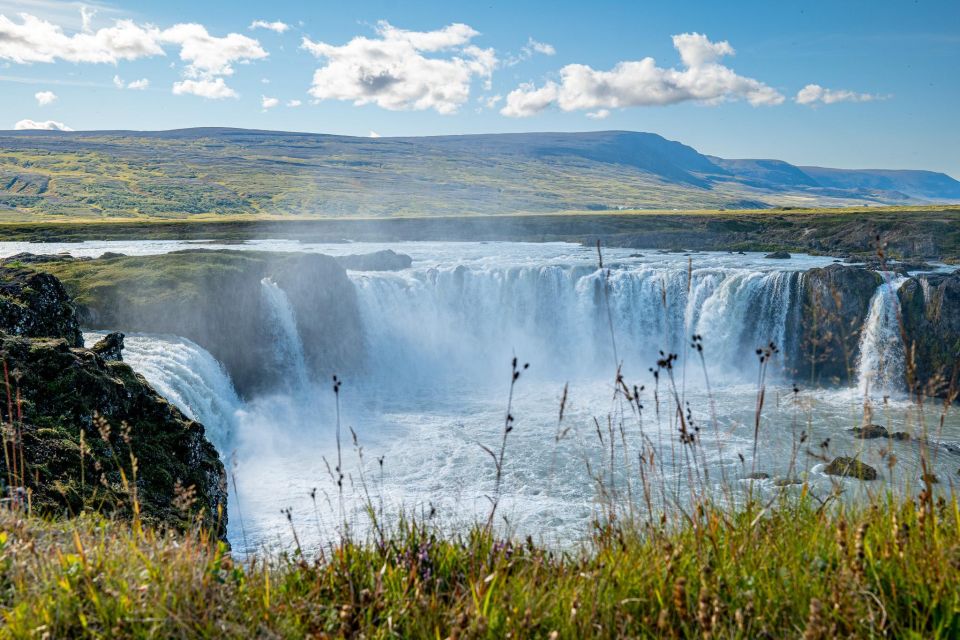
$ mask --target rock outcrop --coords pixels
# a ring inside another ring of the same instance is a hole
[[[355,290],[344,269],[334,258],[325,255],[222,250],[189,250],[154,256],[123,256],[85,261],[48,262],[36,266],[59,277],[77,302],[82,323],[88,328],[134,332],[172,334],[186,337],[208,350],[228,371],[238,391],[246,396],[284,384],[282,363],[276,362],[275,322],[263,292],[263,279],[268,279],[283,289],[295,316],[307,363],[318,379],[352,370],[362,358],[363,342]]]
[[[117,358],[123,341],[119,334],[105,338],[100,352],[77,347],[81,339],[71,301],[57,279],[45,274],[32,274],[23,269],[0,270],[0,307],[19,306],[21,311],[0,321],[0,358],[6,370],[6,381],[0,380],[0,419],[8,433],[7,454],[0,462],[0,477],[5,488],[28,495],[33,510],[50,514],[75,514],[87,508],[130,516],[134,481],[142,516],[147,522],[185,528],[198,516],[225,533],[227,492],[225,471],[213,445],[205,438],[203,425],[189,419],[152,389],[146,380]],[[25,332],[22,319],[50,314],[47,324],[33,322]],[[37,292],[24,295],[22,283],[33,283]],[[133,473],[130,454],[137,459],[137,472]]]
[[[831,475],[843,477],[850,477],[866,481],[871,481],[878,478],[878,473],[874,468],[854,458],[839,456],[825,466],[824,471],[827,475]]]
[[[800,316],[797,326],[797,344],[788,353],[788,367],[794,371],[798,379],[816,383],[842,383],[847,381],[855,371],[859,354],[860,332],[868,313],[871,299],[882,281],[882,276],[874,271],[856,266],[833,264],[823,268],[809,269],[802,277]]]
[[[957,391],[957,377],[960,372],[960,270],[951,274],[930,274],[909,279],[899,290],[904,330],[912,382],[918,390],[929,395],[946,396]]]
[[[346,269],[358,271],[395,271],[410,268],[413,259],[408,255],[396,253],[392,250],[388,249],[366,254],[351,255],[336,257],[337,262]]]
[[[79,347],[83,345],[81,332],[75,308],[63,286],[55,277],[23,267],[0,266],[0,329],[11,335],[30,337],[55,337],[64,339],[70,346]]]

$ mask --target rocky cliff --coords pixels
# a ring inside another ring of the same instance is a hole
[[[205,438],[203,426],[189,419],[159,395],[125,363],[115,359],[123,342],[116,336],[98,352],[80,348],[79,324],[70,299],[56,278],[24,268],[0,268],[0,359],[4,367],[4,378],[0,383],[0,420],[4,426],[5,453],[0,463],[0,481],[5,486],[4,497],[30,504],[34,510],[50,514],[75,514],[87,508],[129,517],[134,489],[145,521],[183,528],[198,517],[225,532],[227,491],[225,470],[212,444]],[[135,473],[130,455],[137,460]]]
[[[921,391],[930,395],[943,396],[956,393],[957,377],[960,372],[960,270],[950,274],[937,274],[914,277],[908,280],[899,291],[909,364],[913,384]]]
[[[798,381],[813,383],[844,383],[855,374],[859,354],[860,332],[868,313],[871,299],[882,281],[879,273],[863,267],[834,264],[827,267],[811,269],[804,273],[801,280],[799,315],[795,322],[795,344],[787,351],[788,367],[794,371]]]
[[[316,254],[292,254],[226,250],[220,251],[193,250],[146,257],[117,256],[98,260],[63,260],[36,265],[60,278],[77,302],[84,327],[135,332],[176,334],[190,339],[204,347],[225,366],[240,394],[249,395],[283,383],[281,363],[277,363],[274,339],[276,324],[263,291],[263,279],[271,280],[283,290],[293,311],[309,368],[320,379],[352,368],[362,352],[361,330],[354,290],[344,268],[334,258]]]

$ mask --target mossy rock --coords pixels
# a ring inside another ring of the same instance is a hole
[[[854,458],[840,456],[831,461],[824,469],[824,473],[830,475],[855,478],[860,480],[871,481],[879,478],[876,469]]]

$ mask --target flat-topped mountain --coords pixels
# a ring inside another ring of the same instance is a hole
[[[158,132],[100,131],[83,132],[29,131],[0,132],[0,217],[11,218],[36,215],[181,217],[196,214],[260,214],[349,216],[446,215],[602,210],[719,208],[756,209],[778,206],[833,206],[875,204],[922,204],[960,201],[960,182],[947,175],[928,171],[852,170],[800,167],[776,160],[730,160],[705,155],[688,146],[650,133],[611,131],[576,133],[535,133],[385,138],[372,138],[220,128],[198,128]]]

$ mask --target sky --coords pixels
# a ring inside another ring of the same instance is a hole
[[[797,164],[855,168],[910,168],[942,171],[960,179],[960,3],[956,0],[738,1],[512,2],[286,1],[210,1],[64,2],[53,0],[0,0],[0,129],[37,128],[158,130],[202,126],[225,126],[366,136],[435,135],[494,132],[623,130],[650,131],[726,158],[777,158]]]

